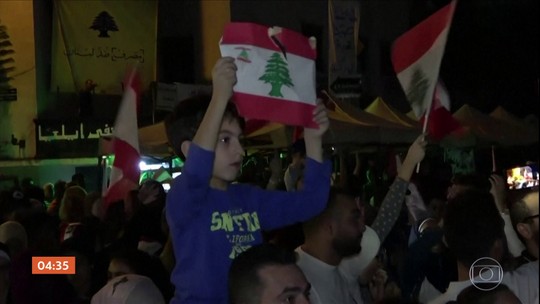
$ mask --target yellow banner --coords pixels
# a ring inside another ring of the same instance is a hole
[[[74,92],[83,88],[86,80],[90,79],[97,84],[95,91],[101,94],[120,94],[122,90],[122,82],[127,67],[136,65],[142,78],[143,90],[147,89],[150,83],[155,80],[157,21],[157,0],[117,0],[113,1],[107,0],[84,1],[68,0],[55,0],[53,17],[52,68],[51,91]]]
[[[35,149],[33,119],[37,116],[36,95],[35,50],[34,40],[33,1],[0,1],[0,159],[8,159],[33,157]]]

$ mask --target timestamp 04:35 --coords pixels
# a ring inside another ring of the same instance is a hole
[[[40,256],[38,257],[32,257],[32,274],[75,274],[76,270],[75,256]]]

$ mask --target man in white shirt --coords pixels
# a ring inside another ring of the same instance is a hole
[[[363,299],[357,279],[351,277],[347,267],[338,267],[344,258],[365,254],[369,255],[370,249],[361,251],[361,241],[365,232],[364,209],[362,202],[352,193],[343,189],[332,187],[329,196],[327,207],[322,213],[304,224],[305,243],[296,249],[299,256],[298,264],[312,286],[310,297],[311,303],[319,304],[359,304],[371,299]],[[384,199],[377,216],[373,223],[372,227],[380,243],[384,241],[398,217],[409,181],[418,162],[422,160],[425,154],[426,141],[421,134],[411,145],[395,180]],[[370,295],[374,301],[382,300],[385,277],[372,268],[373,277],[369,278]],[[374,252],[378,252],[380,246],[376,245]],[[362,272],[358,269],[356,273]]]
[[[501,268],[497,263],[501,261],[507,249],[505,244],[504,222],[494,202],[493,196],[488,191],[472,190],[466,190],[450,200],[444,218],[444,240],[457,259],[458,277],[458,282],[451,282],[445,293],[429,302],[431,304],[453,302],[462,290],[473,284],[478,288],[491,289],[496,287],[500,283],[504,284],[524,303],[532,303],[538,296],[538,261],[525,264],[514,271],[507,272],[497,271]]]
[[[538,260],[539,252],[539,192],[537,188],[526,195],[520,200],[510,205],[510,216],[512,221],[512,225],[525,245],[525,249],[518,258],[518,264],[523,264],[532,261]]]
[[[297,264],[302,270],[313,287],[310,294],[310,300],[312,304],[356,304],[363,303],[358,283],[344,274],[338,266],[344,257],[351,256],[360,253],[362,236],[365,229],[363,207],[359,207],[359,203],[352,194],[342,189],[333,187],[330,191],[328,206],[320,215],[304,224],[305,241],[303,245],[297,248],[298,258]]]

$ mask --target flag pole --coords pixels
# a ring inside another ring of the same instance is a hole
[[[436,86],[433,92],[433,95],[430,101],[426,110],[426,115],[425,113],[424,119],[422,131],[422,134],[425,134],[427,130],[427,126],[433,102],[433,97],[435,96],[435,92],[437,89],[437,87]],[[420,167],[420,162],[419,162],[416,167],[416,173],[419,173]],[[425,136],[423,140],[427,140],[425,138]]]

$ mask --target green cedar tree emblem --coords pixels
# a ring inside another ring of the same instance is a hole
[[[429,81],[425,74],[424,74],[420,68],[416,68],[413,73],[410,83],[409,89],[407,93],[407,98],[409,101],[413,110],[420,109],[424,110],[426,108],[424,104],[424,100],[429,86]],[[415,114],[420,114],[419,112]]]
[[[243,61],[249,63],[251,63],[251,60],[249,59],[249,55],[248,51],[252,50],[249,48],[241,47],[237,47],[234,49],[237,49],[242,50],[236,58],[238,60]]]
[[[289,87],[293,87],[294,85],[290,77],[287,62],[282,58],[281,54],[276,52],[272,54],[265,67],[265,73],[258,79],[267,83],[271,83],[271,90],[268,94],[274,97],[283,97],[281,91],[281,87],[284,85]]]

